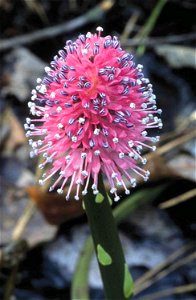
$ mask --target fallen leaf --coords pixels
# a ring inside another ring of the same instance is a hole
[[[180,154],[168,161],[168,167],[177,175],[179,175],[184,178],[194,181],[196,181],[196,165],[195,158],[192,157],[192,156],[185,154]]]
[[[175,45],[160,45],[155,48],[155,50],[157,53],[159,55],[163,57],[164,57],[171,67],[176,68],[190,67],[195,69],[196,65],[195,49],[190,47],[181,46]]]
[[[6,140],[5,139],[4,150],[6,153],[7,154],[13,152],[17,147],[23,144],[26,144],[27,140],[26,139],[24,130],[18,119],[13,112],[11,108],[7,108],[6,113],[5,111],[4,122],[6,126],[6,123],[9,127],[9,134]]]
[[[83,208],[82,207],[82,201],[71,200],[67,201],[65,199],[65,195],[59,195],[59,194],[55,192],[53,193],[49,193],[44,191],[40,188],[36,186],[31,186],[25,189],[32,200],[36,205],[43,215],[48,222],[49,223],[54,225],[58,225],[73,218],[77,217],[83,214],[84,212]]]

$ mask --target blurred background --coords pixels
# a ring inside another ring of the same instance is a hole
[[[196,111],[195,102],[196,89],[195,80],[196,54],[195,49],[196,27],[195,19],[196,11],[196,2],[192,0],[151,0],[147,1],[133,0],[52,0],[0,0],[0,133],[0,205],[1,211],[0,270],[0,298],[4,300],[19,300],[104,299],[97,263],[86,241],[89,236],[89,230],[81,202],[71,201],[65,202],[64,197],[44,190],[37,186],[38,173],[35,160],[29,158],[29,147],[23,127],[26,118],[29,114],[27,104],[30,98],[31,90],[36,84],[36,78],[43,76],[45,67],[68,39],[74,40],[80,33],[95,32],[97,26],[103,26],[105,35],[116,35],[120,38],[123,48],[130,52],[134,53],[136,62],[144,65],[144,73],[150,80],[153,85],[158,105],[163,111],[162,117],[164,126],[160,133],[161,139],[156,152],[146,154],[151,175],[150,180],[146,183],[141,182],[131,193],[131,199],[123,199],[114,207],[119,225],[119,230],[127,261],[135,281],[135,299],[146,300],[196,299],[196,263],[195,242],[196,220],[195,155],[196,157],[195,132]]]

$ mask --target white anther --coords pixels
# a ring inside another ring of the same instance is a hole
[[[95,136],[96,135],[99,135],[100,131],[100,129],[96,128],[94,131]]]
[[[91,32],[87,32],[86,36],[87,38],[91,38],[92,35]]]
[[[147,104],[146,103],[142,103],[141,108],[146,109],[147,108]]]
[[[46,158],[48,157],[48,155],[46,151],[44,154],[43,152],[43,157]]]
[[[88,103],[86,103],[82,106],[86,109],[90,107],[90,104]]]
[[[51,68],[47,66],[44,68],[46,73],[50,72],[51,70]]]
[[[29,129],[29,125],[28,124],[24,124],[24,128],[25,130]]]
[[[156,136],[155,139],[156,137],[156,142],[160,141],[160,136]]]
[[[29,109],[30,108],[35,107],[35,103],[29,101],[28,104]]]
[[[134,146],[134,142],[130,140],[129,142],[128,140],[128,143],[129,147],[133,147]]]
[[[113,172],[111,176],[113,179],[117,177],[119,175],[117,173]]]
[[[145,125],[148,123],[147,118],[143,118],[141,122],[144,126]]]
[[[39,183],[42,187],[44,185],[44,181],[40,179],[39,182]]]
[[[104,29],[100,26],[99,26],[95,29],[99,32],[102,32]]]
[[[82,181],[79,177],[76,181],[76,184],[79,185],[83,182]]]
[[[133,160],[138,160],[139,156],[139,155],[135,153],[133,157],[135,159]]]
[[[80,124],[84,124],[85,122],[85,118],[80,117],[78,121]]]
[[[35,108],[31,108],[30,111],[31,114],[34,115],[35,115]]]
[[[133,158],[134,157],[134,153],[133,152],[129,152],[128,156],[129,154],[129,157]]]
[[[31,122],[31,119],[30,118],[26,118],[27,125],[28,124],[32,123]]]
[[[57,125],[58,129],[62,129],[64,127],[62,123],[60,123]]]
[[[113,140],[114,143],[118,143],[118,141],[119,141],[117,137],[114,137]]]
[[[39,89],[38,89],[40,93],[45,94],[47,90],[47,89],[45,85],[41,85]]]
[[[121,181],[118,181],[117,184],[118,186],[122,186],[123,185]]]
[[[135,109],[136,106],[135,103],[131,102],[133,103],[130,103],[129,107],[130,105],[130,108]]]
[[[72,156],[68,155],[65,157],[66,161],[68,161],[72,158],[70,157]]]
[[[93,193],[95,195],[96,195],[100,192],[98,190],[94,190]]]
[[[73,141],[71,142],[75,142],[73,143],[77,142],[77,137],[76,136],[72,136],[71,140]]]
[[[56,93],[55,92],[51,92],[50,97],[54,99],[56,97]]]
[[[148,169],[146,172],[146,176],[150,176],[150,171]]]
[[[37,80],[36,80],[38,84],[42,82],[42,79],[41,78],[37,78]]]
[[[163,125],[163,123],[161,121],[158,125],[159,129],[162,129]]]
[[[93,191],[94,190],[97,190],[97,185],[94,183],[92,186]]]
[[[124,158],[124,153],[122,152],[120,153],[119,154],[119,158]]]
[[[143,70],[141,69],[143,69],[143,65],[139,64],[138,64],[136,68],[139,69]]]
[[[144,137],[147,136],[147,131],[143,131],[142,133],[141,131],[141,135]]]
[[[37,95],[32,95],[31,98],[32,102],[33,101],[37,98]]]
[[[40,146],[44,143],[43,142],[42,140],[38,140],[37,142],[39,147]]]
[[[142,84],[142,81],[139,79],[137,79],[136,82],[139,86],[140,85]]]
[[[147,84],[150,82],[148,78],[142,78],[142,80],[141,78],[142,82],[146,83]]]
[[[47,133],[47,129],[43,129],[42,132],[42,134],[46,134]]]
[[[97,157],[98,156],[100,155],[100,150],[95,150],[94,153]]]
[[[34,88],[31,92],[32,95],[36,95],[37,93],[37,92]]]
[[[65,175],[65,171],[61,171],[60,170],[59,175],[64,176]]]
[[[46,162],[48,163],[52,163],[53,161],[54,160],[50,157],[47,157]]]
[[[133,177],[130,181],[132,187],[135,187],[136,185],[136,179],[134,178]]]
[[[56,109],[56,110],[59,114],[62,110],[62,109],[59,105]]]
[[[120,198],[117,194],[117,196],[115,196],[114,201],[116,202],[120,200]]]
[[[147,163],[147,159],[145,158],[143,158],[141,162],[142,162],[143,166],[144,165]]]
[[[147,97],[149,95],[149,91],[144,91],[143,94],[143,96]]]
[[[25,135],[26,137],[30,137],[31,135],[31,131],[27,131]]]
[[[38,144],[37,146],[37,142],[34,141],[32,144],[32,148],[35,148],[33,149],[37,148]]]
[[[38,149],[35,149],[33,150],[35,155],[38,155]]]
[[[87,49],[83,49],[81,50],[82,54],[87,54],[88,52],[88,50]]]
[[[40,117],[41,116],[41,112],[39,111],[38,111],[34,114],[36,114],[36,116]]]
[[[81,154],[81,158],[86,158],[87,157],[87,153],[83,152]]]
[[[117,189],[113,187],[114,188],[110,189],[110,193],[113,194],[117,191]]]
[[[63,189],[59,188],[58,190],[57,188],[57,193],[59,194],[63,194]]]
[[[33,158],[35,155],[34,151],[30,151],[30,158]]]

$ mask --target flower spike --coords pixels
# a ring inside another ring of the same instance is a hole
[[[145,164],[147,160],[141,157],[141,150],[146,147],[154,151],[155,147],[147,144],[159,141],[159,137],[149,137],[150,128],[162,128],[162,122],[159,116],[162,111],[156,107],[156,97],[153,93],[152,86],[149,81],[143,74],[143,66],[139,64],[135,66],[132,55],[121,49],[120,42],[116,36],[109,36],[101,37],[103,27],[97,27],[97,33],[93,34],[89,32],[85,35],[81,34],[75,42],[70,40],[66,42],[64,49],[59,51],[49,66],[45,67],[46,76],[42,79],[38,78],[36,88],[32,92],[31,100],[28,104],[33,118],[28,118],[25,125],[32,149],[31,156],[42,155],[46,159],[39,167],[44,168],[46,164],[50,164],[45,176],[40,182],[42,184],[53,176],[57,177],[56,181],[49,190],[56,189],[61,194],[66,183],[69,179],[70,185],[65,199],[69,199],[72,188],[76,190],[75,200],[78,200],[81,193],[86,194],[89,188],[92,188],[94,193],[98,193],[98,176],[100,171],[105,174],[110,185],[115,201],[120,200],[117,193],[118,187],[122,186],[128,195],[129,188],[136,185],[136,179],[139,175],[146,181],[150,173],[140,168],[137,164]],[[93,186],[89,187],[89,177],[93,177]]]

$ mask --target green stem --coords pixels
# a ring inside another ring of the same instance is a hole
[[[93,243],[91,235],[85,242],[84,246],[81,252],[80,257],[81,259],[78,260],[77,264],[73,279],[71,287],[71,299],[74,300],[78,299],[76,300],[82,299],[89,300],[88,293],[89,295],[88,286],[88,273],[89,267],[91,260],[91,256],[89,260],[89,253],[93,255]],[[76,271],[76,270],[80,270],[78,271]]]
[[[141,38],[141,40],[149,35],[153,29],[158,18],[164,6],[167,2],[167,0],[159,0],[153,10],[151,14],[144,25],[141,30],[136,37],[137,38]],[[136,52],[138,56],[140,56],[144,54],[146,46],[145,48],[145,46],[141,44],[140,47],[139,45]]]
[[[8,278],[6,283],[5,290],[3,298],[3,300],[10,300],[12,295],[13,290],[14,290],[16,279],[18,268],[18,263],[17,263],[12,270]]]
[[[110,300],[119,299],[131,299],[133,291],[133,284],[131,276],[128,270],[128,266],[126,265],[122,248],[118,235],[116,225],[109,202],[104,186],[102,179],[100,175],[99,182],[99,191],[102,193],[95,196],[90,188],[88,193],[84,198],[85,209],[87,214],[95,249],[104,287],[106,299]]]
[[[86,241],[80,255],[78,259],[77,265],[75,270],[71,288],[71,300],[82,299],[89,300],[88,283],[88,276],[90,265],[92,259],[93,253],[93,242],[90,236]],[[124,201],[123,201],[114,209],[113,214],[117,223],[118,224],[132,214],[133,211],[139,207],[147,203],[152,201],[165,189],[166,185],[164,184],[157,187],[149,188],[145,188],[132,194]]]

